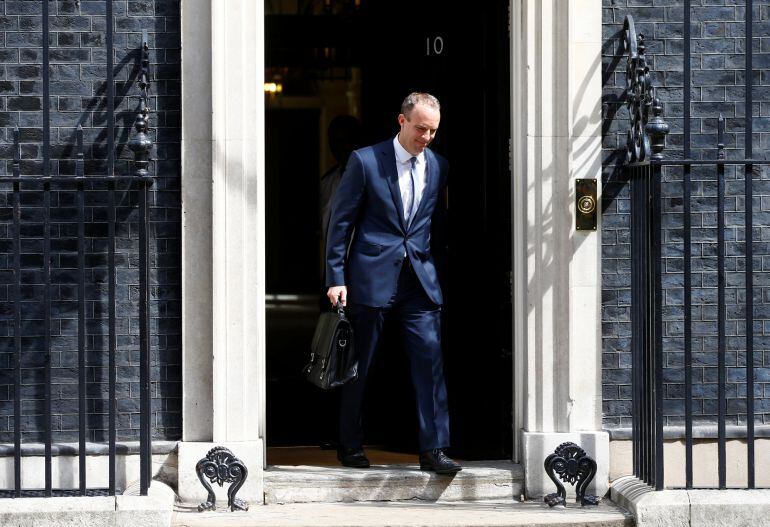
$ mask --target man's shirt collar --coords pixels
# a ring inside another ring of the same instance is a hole
[[[406,164],[413,157],[417,158],[417,163],[420,164],[424,162],[425,155],[423,150],[418,156],[414,156],[405,149],[401,144],[398,139],[399,135],[397,134],[394,138],[393,142],[395,151],[396,157],[399,163]]]

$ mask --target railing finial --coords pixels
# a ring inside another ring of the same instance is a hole
[[[153,144],[148,132],[150,111],[148,103],[149,95],[149,53],[148,32],[144,30],[141,49],[141,69],[138,82],[140,90],[140,107],[137,113],[137,119],[135,124],[136,134],[129,144],[129,146],[135,155],[135,174],[139,177],[147,177],[149,174],[148,166],[150,161],[149,157]]]
[[[725,159],[725,120],[724,116],[720,113],[718,120],[717,135],[717,159]]]
[[[669,125],[661,118],[662,108],[659,98],[656,97],[655,89],[653,89],[653,95],[651,103],[652,118],[645,126],[645,131],[650,138],[651,154],[651,160],[662,160],[663,156],[662,152],[665,147],[665,138],[670,130]]]
[[[649,68],[646,61],[646,40],[643,34],[636,35],[633,17],[627,14],[624,23],[624,50],[628,53],[626,71],[626,103],[629,113],[629,129],[627,135],[626,163],[638,163],[663,159],[662,152],[665,146],[665,137],[670,129],[661,116],[663,107],[655,95]]]

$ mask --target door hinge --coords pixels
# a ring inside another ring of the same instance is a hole
[[[509,40],[512,40],[512,9],[512,0],[508,2],[508,32]]]
[[[508,277],[508,283],[509,301],[512,305],[513,302],[514,294],[514,274],[513,270],[509,270],[507,273]]]

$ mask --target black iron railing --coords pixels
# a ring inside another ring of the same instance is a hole
[[[42,161],[42,174],[22,174],[22,140],[18,127],[13,132],[12,175],[0,176],[0,185],[10,186],[13,215],[8,229],[12,233],[13,302],[13,407],[14,485],[10,496],[31,496],[116,494],[117,419],[118,415],[116,392],[118,337],[116,306],[116,227],[123,224],[129,231],[134,224],[138,230],[138,307],[136,313],[122,316],[138,319],[139,383],[139,427],[140,493],[146,496],[151,480],[151,431],[149,310],[149,203],[148,192],[153,180],[148,171],[151,142],[148,136],[149,45],[146,31],[139,51],[140,73],[139,80],[140,94],[135,136],[128,145],[135,153],[135,171],[129,175],[115,175],[115,116],[113,0],[106,0],[106,143],[106,174],[84,176],[83,127],[78,125],[75,134],[75,175],[51,175],[49,19],[49,1],[42,1]],[[76,489],[53,489],[52,334],[52,285],[52,251],[52,238],[59,242],[68,236],[76,239],[75,250],[57,248],[56,257],[75,255],[77,299],[77,317],[78,485]],[[107,392],[106,397],[108,460],[107,489],[89,485],[87,468],[89,403],[98,397],[88,391],[94,364],[90,363],[87,322],[99,316],[86,312],[86,291],[101,284],[100,272],[107,272]],[[43,367],[43,397],[44,489],[22,488],[23,389],[35,381],[26,378]],[[42,272],[42,298],[24,298],[21,288],[35,282]],[[92,249],[96,239],[105,241],[107,255],[105,265]],[[29,263],[42,238],[41,268],[35,269]],[[38,347],[37,325],[42,322],[42,349]],[[42,365],[32,363],[30,356],[42,353]],[[24,330],[30,327],[35,334],[31,340]],[[106,236],[97,228],[106,222]],[[67,235],[52,236],[54,229]]]
[[[627,16],[624,25],[624,45],[628,54],[626,103],[630,120],[627,140],[626,161],[631,188],[632,312],[632,402],[633,423],[632,430],[634,472],[641,479],[653,485],[663,482],[662,349],[661,312],[660,180],[661,166],[651,162],[661,160],[667,128],[660,117],[661,107],[654,94],[649,67],[646,61],[644,36],[636,34],[633,17]]]
[[[656,97],[645,55],[644,35],[636,35],[632,16],[627,16],[625,22],[625,50],[628,54],[626,98],[630,116],[626,162],[627,176],[631,186],[632,348],[633,467],[635,475],[658,490],[664,489],[663,296],[662,277],[661,182],[669,169],[681,172],[683,289],[685,488],[693,488],[693,408],[692,224],[691,215],[692,193],[692,173],[695,168],[711,168],[716,172],[717,188],[716,228],[717,232],[717,329],[716,333],[717,371],[717,416],[718,487],[726,489],[726,423],[727,411],[725,230],[725,167],[743,167],[745,214],[745,250],[746,402],[747,488],[755,488],[754,414],[753,277],[753,225],[752,175],[757,166],[770,165],[770,161],[752,159],[752,0],[746,1],[745,91],[745,157],[741,159],[725,159],[725,119],[719,116],[714,159],[693,159],[691,153],[690,110],[691,104],[691,37],[690,0],[684,0],[684,22],[683,159],[666,160],[662,154],[667,127],[661,117],[661,106]]]

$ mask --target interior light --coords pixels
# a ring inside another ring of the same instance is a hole
[[[270,93],[272,94],[277,93],[281,93],[283,89],[282,83],[268,82],[264,84],[264,90],[266,93]]]

